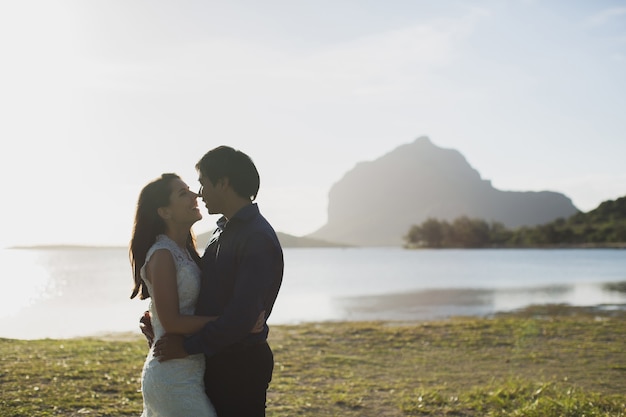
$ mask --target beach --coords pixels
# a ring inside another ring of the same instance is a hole
[[[626,416],[626,355],[626,314],[623,309],[545,305],[486,317],[452,317],[440,320],[405,321],[326,322],[272,326],[269,340],[275,354],[275,373],[268,395],[268,416],[415,416],[419,415],[492,416]],[[28,340],[0,339],[0,354],[3,359],[1,380],[3,389],[0,410],[1,416],[83,416],[138,416],[141,411],[140,375],[148,345],[139,333],[123,332],[82,338]]]

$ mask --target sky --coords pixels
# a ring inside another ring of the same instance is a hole
[[[426,135],[439,147],[458,150],[471,166],[500,190],[533,191],[548,190],[563,193],[582,211],[590,211],[600,203],[626,194],[626,1],[472,0],[465,1],[377,0],[282,0],[252,1],[75,0],[39,1],[0,2],[0,170],[2,201],[0,246],[52,244],[128,245],[137,197],[143,185],[165,172],[176,172],[194,189],[198,188],[195,164],[206,151],[220,145],[230,145],[251,155],[261,174],[261,189],[256,202],[277,231],[300,236],[313,232],[325,224],[329,189],[359,162],[375,160],[399,146]],[[193,227],[196,234],[212,230],[217,217],[207,215]]]

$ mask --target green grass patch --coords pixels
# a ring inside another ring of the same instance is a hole
[[[274,376],[268,395],[268,416],[513,416],[537,417],[562,416],[612,417],[626,416],[626,316],[624,312],[553,306],[545,306],[490,318],[460,318],[430,322],[396,323],[369,322],[351,323],[320,323],[272,327],[270,338],[276,361]],[[4,417],[33,416],[138,416],[141,412],[140,373],[147,350],[145,341],[138,335],[125,340],[88,338],[28,341],[0,339],[0,415]]]

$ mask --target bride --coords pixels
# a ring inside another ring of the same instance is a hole
[[[164,174],[143,188],[139,196],[130,248],[130,259],[134,277],[134,286],[131,299],[141,292],[140,299],[152,298],[149,308],[155,341],[166,333],[189,334],[199,331],[204,325],[217,317],[193,316],[200,288],[200,259],[190,227],[202,217],[197,204],[198,195],[190,190],[177,174]],[[145,361],[142,373],[143,417],[169,417],[179,416],[216,417],[216,412],[205,393],[203,379],[205,367],[204,354],[189,355],[185,358],[162,362],[157,361],[152,347]]]

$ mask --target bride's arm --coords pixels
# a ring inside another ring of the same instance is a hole
[[[152,284],[152,298],[162,325],[167,333],[184,334],[190,334],[198,331],[203,328],[205,324],[216,319],[218,317],[197,316],[180,314],[175,265],[171,253],[165,249],[161,249],[154,252],[147,264],[146,271],[146,277]]]

